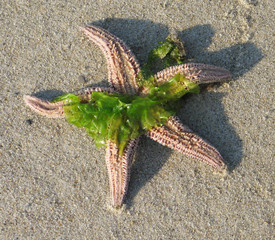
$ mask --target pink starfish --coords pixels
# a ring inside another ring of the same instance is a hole
[[[140,69],[138,61],[126,44],[118,38],[100,27],[93,26],[81,27],[82,32],[91,40],[100,47],[106,58],[108,66],[108,76],[109,88],[86,88],[74,93],[81,98],[81,101],[86,102],[90,99],[92,91],[109,92],[118,92],[124,94],[147,95],[146,88],[140,88],[138,83],[140,80],[138,76]],[[225,167],[222,157],[218,151],[207,142],[195,134],[186,126],[181,123],[176,116],[171,116],[165,124],[159,127],[154,127],[147,132],[147,136],[163,145],[176,150],[186,155],[201,161],[222,172]],[[107,144],[106,153],[106,161],[109,177],[110,184],[111,202],[114,207],[120,207],[123,203],[126,194],[130,176],[130,167],[138,144],[139,138],[130,140],[122,155],[119,154],[119,149],[117,145],[109,140]],[[204,64],[193,63],[189,63],[167,68],[155,74],[154,79],[157,84],[161,84],[169,80],[178,73],[182,74],[189,80],[199,84],[225,81],[231,79],[230,72],[222,68]],[[60,118],[64,117],[63,110],[63,102],[52,103],[30,96],[25,96],[24,99],[27,105],[39,114],[52,118]]]

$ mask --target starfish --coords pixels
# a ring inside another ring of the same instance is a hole
[[[148,88],[140,86],[140,74],[141,68],[136,58],[127,45],[122,40],[100,27],[89,25],[90,26],[81,27],[81,31],[102,50],[106,58],[108,67],[108,80],[110,87],[106,88],[89,87],[79,90],[73,93],[83,102],[88,102],[91,98],[94,92],[116,93],[140,96],[146,96],[148,93]],[[223,159],[220,153],[214,147],[190,130],[187,126],[182,124],[176,116],[171,115],[165,123],[158,126],[154,126],[146,132],[146,136],[165,146],[178,151],[192,158],[202,161],[217,170],[222,171],[226,167]],[[106,161],[109,178],[111,205],[116,208],[121,207],[125,198],[130,177],[130,169],[140,137],[139,136],[128,141],[122,153],[119,152],[119,146],[113,141],[109,139],[106,144]],[[167,82],[176,75],[180,74],[190,81],[196,84],[201,84],[225,81],[231,79],[230,72],[222,68],[210,65],[197,63],[188,63],[170,67],[156,73],[153,77],[156,85],[160,85]],[[33,110],[39,114],[51,118],[64,118],[64,101],[51,102],[40,99],[33,96],[24,96],[25,103]]]

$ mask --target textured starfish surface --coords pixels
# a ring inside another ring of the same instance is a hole
[[[83,102],[87,102],[91,99],[93,92],[119,93],[123,94],[145,96],[149,93],[147,87],[140,87],[140,79],[139,74],[141,70],[140,66],[134,55],[126,44],[121,40],[107,31],[99,27],[89,25],[80,29],[88,38],[100,47],[106,57],[108,68],[108,76],[109,88],[85,88],[74,93]],[[193,132],[186,126],[181,123],[178,118],[174,116],[170,116],[166,122],[160,126],[154,126],[145,134],[150,138],[169,148],[174,149],[188,156],[201,161],[207,164],[217,170],[222,171],[225,167],[223,159],[219,152],[211,145]],[[111,205],[117,208],[122,205],[126,194],[130,176],[130,169],[139,140],[139,137],[129,140],[122,153],[119,152],[119,146],[111,140],[108,140],[106,146],[106,161],[109,177]],[[175,66],[169,67],[157,73],[153,76],[155,84],[160,85],[168,81],[177,74],[180,74],[190,81],[199,84],[225,81],[231,79],[230,72],[222,68],[210,65],[195,63],[188,63]],[[50,118],[60,118],[64,117],[64,101],[50,102],[31,96],[24,96],[25,102],[31,109],[40,114]]]

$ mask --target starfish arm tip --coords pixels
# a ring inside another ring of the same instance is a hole
[[[110,190],[111,205],[115,208],[121,208],[126,195],[130,178],[130,170],[131,164],[135,154],[136,149],[138,144],[139,138],[130,140],[121,156],[119,153],[119,149],[116,144],[109,140],[107,145],[106,152],[106,163],[108,171],[109,178]]]
[[[172,78],[175,74],[179,73],[183,75],[188,79],[193,82],[197,84],[202,84],[218,82],[224,82],[232,79],[232,76],[230,72],[226,69],[212,65],[207,64],[195,63],[185,63],[187,64],[183,64],[167,68],[155,74],[155,78],[157,83],[159,84],[163,83],[167,81]]]
[[[116,214],[120,214],[124,212],[127,208],[126,204],[122,203],[121,205],[117,206],[115,206],[108,201],[107,206],[108,210],[109,210],[114,213]]]
[[[157,127],[153,127],[151,130],[147,132],[147,136],[163,145],[180,152],[190,157],[201,161],[205,163],[220,172],[223,172],[226,166],[222,157],[218,150],[206,141],[197,135],[192,132],[188,127],[180,123],[176,117],[171,117],[164,126]]]
[[[78,27],[81,32],[85,33],[85,31],[87,31],[88,26],[86,25],[82,25],[84,26],[78,26]]]
[[[27,95],[24,95],[23,98],[25,102],[25,104],[29,107],[34,111],[41,115],[45,116],[49,118],[59,118],[63,117],[63,107],[62,109],[63,104],[62,102],[52,103],[48,101],[40,99],[39,98]]]

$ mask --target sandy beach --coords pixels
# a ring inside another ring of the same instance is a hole
[[[114,0],[84,1],[30,1],[20,0],[1,3],[0,40],[1,83],[0,96],[0,239],[138,239],[270,239],[274,238],[274,83],[274,56],[275,20],[273,1],[241,0],[201,1],[197,0],[177,1]],[[78,129],[61,119],[50,119],[37,115],[24,105],[23,95],[32,95],[49,100],[66,92],[70,92],[88,86],[108,86],[106,61],[102,52],[79,31],[79,26],[93,24],[103,27],[123,40],[132,50],[141,64],[145,62],[150,50],[172,33],[177,35],[183,41],[188,61],[215,65],[231,70],[233,81],[212,85],[199,94],[186,97],[178,114],[181,120],[199,135],[215,146],[223,156],[229,170],[227,175],[218,174],[208,166],[162,146],[143,135],[131,171],[131,179],[124,207],[120,210],[113,210],[109,203],[109,185],[105,162],[105,148],[97,148],[84,129]]]

